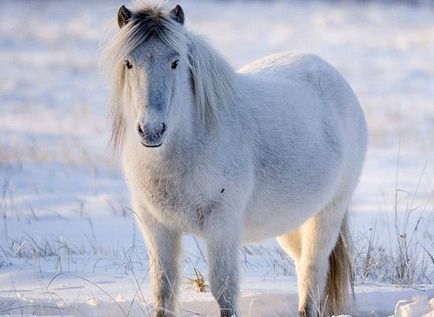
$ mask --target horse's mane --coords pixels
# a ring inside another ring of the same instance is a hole
[[[198,118],[205,127],[212,127],[219,123],[219,108],[233,104],[236,93],[235,73],[229,64],[211,47],[199,36],[188,31],[171,17],[169,11],[165,9],[164,1],[153,4],[144,4],[137,1],[132,8],[133,16],[128,23],[116,31],[110,40],[105,44],[102,61],[103,66],[112,82],[111,101],[111,111],[112,129],[111,144],[116,148],[122,145],[125,135],[125,120],[122,105],[125,101],[124,93],[125,89],[125,71],[124,61],[132,51],[151,38],[156,38],[162,41],[167,45],[177,51],[189,66],[191,75],[195,107]]]

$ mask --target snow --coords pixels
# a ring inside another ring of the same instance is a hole
[[[109,133],[106,116],[107,85],[99,69],[100,42],[120,3],[116,1],[0,1],[0,174],[0,315],[17,316],[135,316],[152,315],[151,294],[146,250],[129,208],[129,197],[115,156],[106,147]],[[354,317],[364,316],[426,317],[434,315],[434,264],[430,257],[434,252],[434,169],[433,165],[434,153],[434,9],[427,6],[314,2],[246,2],[196,1],[180,1],[186,13],[187,24],[202,34],[236,67],[268,54],[287,50],[306,51],[320,55],[337,67],[349,80],[360,99],[367,116],[370,134],[370,146],[364,171],[350,210],[355,252],[357,281],[355,301],[347,313]],[[293,264],[271,239],[260,244],[247,246],[241,252],[242,277],[240,306],[243,316],[295,316],[297,303],[297,290]],[[192,283],[195,268],[207,278],[204,242],[188,236],[184,240],[184,260],[179,306],[185,316],[216,316],[217,307],[209,291],[199,294]],[[409,247],[408,277],[397,277],[399,262],[398,242]],[[367,245],[372,245],[371,259],[367,255]]]
[[[428,317],[432,317],[432,313],[434,309],[434,298],[429,299],[425,296],[418,296],[420,297],[415,297],[409,300],[401,300],[396,304],[395,311],[395,317],[406,317],[415,316]]]
[[[113,270],[112,275],[104,273],[59,274],[53,278],[52,274],[45,272],[40,272],[34,276],[28,273],[0,274],[0,284],[20,281],[20,287],[8,291],[1,289],[3,307],[10,305],[17,308],[18,313],[52,316],[60,314],[67,315],[106,316],[125,316],[143,316],[143,311],[151,314],[152,310],[150,300],[150,286],[148,281],[142,282],[145,277],[146,271],[135,276],[131,273],[116,273]],[[280,277],[269,281],[254,278],[243,283],[240,301],[240,308],[243,316],[256,316],[260,317],[275,316],[295,316],[297,296],[295,283],[293,279]],[[430,307],[434,300],[428,301],[428,296],[434,297],[434,290],[424,292],[410,289],[398,289],[391,286],[381,286],[367,285],[362,293],[357,292],[357,300],[353,307],[354,316],[388,316],[391,303],[398,302],[395,309],[395,317],[419,317],[430,312]],[[178,303],[185,316],[191,316],[188,312],[205,316],[216,316],[217,306],[209,292],[205,293],[198,293],[192,289],[190,285],[184,283]],[[404,296],[409,299],[400,300]]]

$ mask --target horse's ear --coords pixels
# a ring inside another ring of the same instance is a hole
[[[128,10],[123,4],[119,9],[117,15],[117,19],[119,27],[121,28],[126,24],[127,24],[130,19],[132,18],[132,14],[130,10]]]
[[[170,14],[171,18],[182,25],[183,25],[185,20],[184,13],[184,12],[182,8],[180,5],[176,5],[176,7],[170,11]]]

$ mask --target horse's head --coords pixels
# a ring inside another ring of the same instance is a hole
[[[209,131],[219,124],[219,112],[230,104],[234,104],[238,86],[235,80],[235,74],[230,66],[209,46],[200,37],[186,30],[184,26],[184,14],[180,5],[167,12],[161,4],[137,6],[137,9],[130,10],[123,6],[117,12],[118,29],[105,48],[104,65],[113,81],[112,100],[112,117],[113,121],[112,142],[115,147],[122,144],[126,136],[135,138],[146,147],[157,147],[175,140],[174,136],[193,138],[192,132],[203,128]]]
[[[123,6],[118,10],[117,20],[121,32],[125,32],[126,45],[132,45],[121,61],[123,70],[126,94],[129,99],[123,113],[130,128],[134,129],[139,141],[146,147],[153,148],[161,146],[167,137],[173,130],[185,109],[179,109],[184,105],[179,100],[186,100],[178,95],[185,95],[187,91],[192,91],[185,85],[191,85],[189,79],[189,69],[187,53],[187,42],[184,30],[184,14],[182,9],[179,5],[167,13],[150,9],[146,10],[132,11]]]

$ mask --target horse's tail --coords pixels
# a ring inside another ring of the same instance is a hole
[[[352,263],[352,259],[350,249],[351,241],[351,237],[348,223],[347,214],[346,214],[343,220],[337,242],[329,258],[330,269],[329,270],[326,289],[326,305],[328,308],[330,316],[341,313],[346,309],[350,289],[354,297],[354,275]]]

